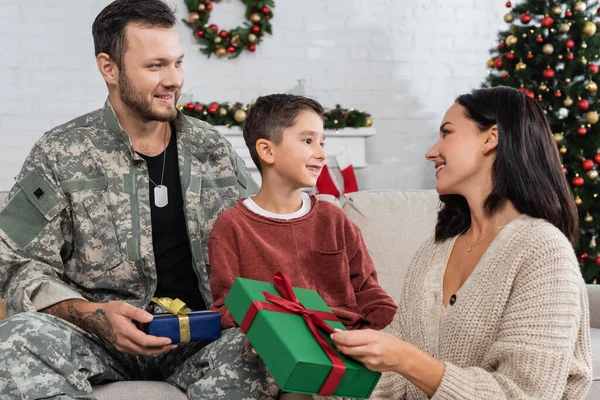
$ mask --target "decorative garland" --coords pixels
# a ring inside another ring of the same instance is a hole
[[[251,52],[255,51],[257,46],[261,41],[265,33],[272,34],[272,26],[270,20],[273,16],[271,8],[275,7],[273,0],[240,0],[247,5],[245,15],[247,20],[244,24],[228,31],[219,29],[216,24],[209,24],[210,14],[213,8],[211,0],[185,0],[189,13],[188,20],[182,20],[186,25],[193,29],[196,40],[204,47],[200,50],[209,57],[214,54],[221,58],[229,53],[229,58],[235,58],[245,49]],[[212,0],[217,3],[222,0]]]
[[[186,104],[180,104],[177,106],[184,114],[207,122],[212,125],[237,126],[242,126],[247,116],[247,112],[250,106],[237,102],[231,104],[227,102],[221,103],[215,102],[207,103],[191,102]],[[338,104],[335,108],[326,110],[324,114],[325,119],[324,124],[324,129],[360,128],[372,126],[373,121],[370,115],[365,112],[353,109],[344,109]]]

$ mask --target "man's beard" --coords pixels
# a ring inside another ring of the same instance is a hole
[[[172,111],[167,114],[161,114],[153,111],[152,106],[152,101],[147,102],[142,94],[136,90],[131,81],[123,71],[119,76],[119,86],[120,96],[123,103],[147,120],[152,121],[171,121],[175,119],[177,115],[177,110],[173,107]],[[174,94],[174,104],[176,104],[179,97],[175,91]]]

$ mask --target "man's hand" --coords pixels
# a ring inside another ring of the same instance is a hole
[[[147,323],[154,319],[152,315],[127,303],[116,301],[105,303],[94,303],[79,299],[74,299],[61,302],[39,311],[54,315],[78,326],[88,332],[103,338],[121,352],[145,355],[153,355],[167,352],[177,347],[177,345],[172,345],[169,338],[148,335],[138,329],[132,321],[137,321],[141,323]]]

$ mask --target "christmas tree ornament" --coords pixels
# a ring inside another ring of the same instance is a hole
[[[257,35],[261,32],[261,30],[260,26],[256,25],[253,25],[251,28],[251,32]]]
[[[563,146],[559,149],[559,151],[562,155],[563,154],[567,153],[567,148]]]
[[[251,33],[248,36],[248,41],[251,43],[255,43],[257,39],[257,36],[255,34]],[[493,59],[491,59],[492,61],[492,68],[493,66]]]
[[[531,21],[531,17],[529,13],[529,12],[526,13],[521,15],[520,19],[521,23],[525,24],[526,26]]]
[[[599,118],[598,112],[594,111],[588,111],[585,118],[586,122],[593,125],[594,124],[595,124],[598,122]]]
[[[598,177],[598,171],[596,170],[591,170],[587,172],[588,177],[592,180],[596,180]]]
[[[504,73],[501,73],[500,77],[503,79],[505,79],[509,76],[508,75],[506,72],[502,72]]]
[[[545,79],[553,79],[555,76],[555,72],[549,65],[543,72],[542,74]]]
[[[201,38],[205,36],[205,31],[203,30],[199,30],[195,31],[195,37],[199,37]]]
[[[255,52],[256,48],[256,45],[253,43],[251,43],[250,45],[249,43],[248,50],[251,52]]]
[[[590,256],[586,253],[584,253],[580,255],[580,260],[583,261],[584,261]],[[577,203],[577,198],[576,200],[576,205]],[[581,204],[581,203],[582,202],[578,203]]]
[[[546,28],[550,28],[553,25],[554,21],[550,16],[544,16],[546,17],[542,18],[541,23],[542,27]]]
[[[600,256],[597,256],[595,260],[595,263],[598,265],[600,265]]]
[[[217,25],[216,24],[212,24],[208,26],[208,30],[209,29],[215,32],[219,32],[217,31],[219,30]]]
[[[575,43],[572,39],[568,39],[565,43],[566,48],[570,49],[574,47]]]
[[[583,64],[587,64],[588,62],[587,58],[586,58],[583,56],[582,55],[581,62]]]
[[[216,36],[213,40],[215,44],[219,44],[221,43],[223,39],[219,36]]]
[[[507,23],[512,23],[514,20],[514,14],[510,13],[508,13],[504,15],[504,21]]]
[[[205,9],[208,11],[211,11],[213,8],[212,4],[209,2],[208,1],[205,5]]]
[[[505,6],[508,8],[510,8],[512,5],[513,4],[509,1],[505,3]]]
[[[577,1],[574,6],[574,10],[577,12],[584,12],[586,9],[586,3],[583,1]]]
[[[594,161],[596,164],[600,164],[600,153],[596,153],[594,156]]]
[[[565,107],[569,107],[573,105],[573,100],[568,95],[563,102],[563,103]]]
[[[226,49],[224,48],[219,48],[217,49],[216,49],[215,53],[218,57],[222,57],[226,55],[227,53]]]
[[[589,247],[592,248],[596,248],[597,245],[596,240],[596,236],[593,236],[591,240],[590,239]],[[593,217],[588,213],[587,212],[585,219],[584,217],[585,222],[589,222],[588,223],[593,221]]]
[[[582,49],[586,49],[588,47],[586,42],[584,41],[583,40],[580,46]]]
[[[562,23],[559,28],[560,32],[565,33],[567,33],[570,29],[570,28],[569,24],[565,23]]]
[[[226,30],[222,30],[219,32],[219,36],[224,39],[226,39],[228,36],[228,32]]]
[[[589,101],[586,99],[582,99],[578,101],[578,105],[580,109],[584,111],[588,110],[589,106]]]
[[[542,82],[539,87],[539,90],[542,91],[548,90],[547,89],[547,87],[545,83],[543,82]]]
[[[505,41],[507,46],[509,46],[509,47],[517,43],[518,41],[517,37],[513,35],[508,35]]]
[[[558,98],[562,97],[562,94],[560,90],[556,90],[554,94],[556,98]]]
[[[582,125],[577,131],[578,135],[583,136],[587,134],[587,129]]]
[[[518,70],[524,70],[528,67],[527,66],[524,62],[521,61],[517,63],[515,67],[517,71]]]
[[[202,104],[195,104],[194,109],[195,112],[199,112],[199,113],[203,111],[203,107],[204,108]]]
[[[502,58],[498,58],[494,61],[494,65],[497,69],[501,69],[502,67],[503,62]]]
[[[235,52],[235,47],[233,46],[228,46],[226,49],[227,53],[231,53],[230,54]]]
[[[578,195],[575,200],[575,204],[577,205],[581,205],[583,202],[582,200]],[[587,259],[587,255],[586,253],[586,257]]]
[[[530,60],[534,58],[534,57],[531,51],[527,54],[526,58]]]
[[[512,61],[516,58],[515,57],[514,51],[512,51],[506,55],[507,60]]]
[[[256,24],[260,22],[261,18],[260,14],[256,13],[252,13],[249,18],[251,22],[255,23]]]
[[[202,3],[198,5],[198,11],[205,11],[206,7],[205,4]]]
[[[556,133],[552,135],[556,143],[559,143],[563,141],[564,139],[564,135],[561,133]]]
[[[536,42],[538,43],[542,43],[543,41],[543,39],[541,35],[538,35],[536,38]]]
[[[240,47],[242,44],[241,38],[239,34],[237,34],[231,38],[231,44],[236,47]]]
[[[219,116],[223,117],[227,115],[227,110],[224,108],[219,108],[218,112]]]
[[[596,93],[598,89],[597,85],[594,81],[590,80],[590,81],[585,87],[585,88],[588,92],[592,94]]]
[[[598,69],[598,65],[594,64],[590,64],[588,67],[588,68],[594,75],[598,73],[599,67]]]
[[[573,16],[571,15],[573,15],[571,10],[569,9],[568,8],[565,14],[566,17],[569,18]]]
[[[552,13],[557,16],[561,15],[563,10],[562,11],[562,7],[558,4],[554,4],[551,10]]]
[[[244,110],[240,109],[237,109],[234,113],[234,120],[239,123],[243,123],[246,120],[247,114]]]
[[[550,43],[546,43],[542,48],[542,52],[547,55],[549,55],[553,53],[554,51],[554,46]]]
[[[593,169],[595,165],[594,161],[590,159],[586,159],[582,161],[582,167],[584,171],[589,171]]]
[[[591,36],[595,34],[597,29],[596,23],[589,21],[584,25],[584,27],[582,30],[582,32],[586,35]]]
[[[574,59],[574,55],[572,53],[568,53],[566,57],[568,61],[569,60],[570,61]]]
[[[577,176],[573,178],[572,181],[573,186],[578,187],[580,187],[584,185],[584,180],[582,177],[578,176]]]
[[[185,107],[187,108],[185,109],[192,110],[193,110],[195,106],[194,103],[190,102],[188,103],[187,103]]]
[[[198,12],[190,12],[188,16],[188,21],[193,24],[194,23],[200,19],[200,16]]]

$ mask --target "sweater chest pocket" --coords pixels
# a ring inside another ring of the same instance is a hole
[[[79,192],[74,192],[72,195],[75,249],[75,257],[79,262],[74,266],[75,270],[70,271],[71,278],[86,287],[92,282],[98,279],[123,262],[122,254],[116,232],[115,217],[110,211],[104,198],[103,190],[86,190]]]
[[[328,251],[313,251],[313,271],[315,278],[315,284],[318,292],[329,307],[349,305],[356,305],[356,301],[353,289],[351,283],[351,279],[347,254],[345,248],[340,250]]]

